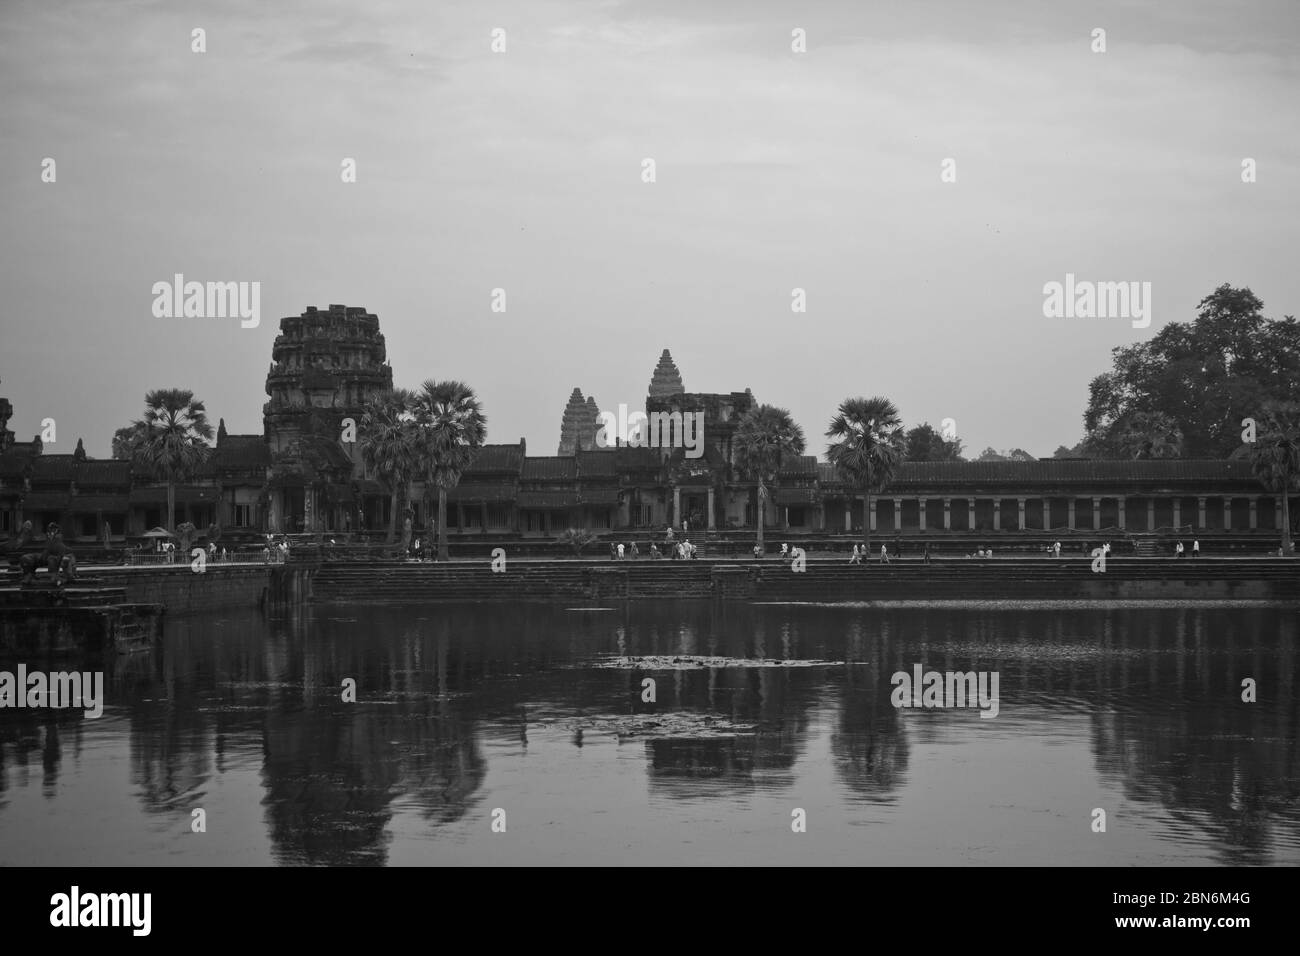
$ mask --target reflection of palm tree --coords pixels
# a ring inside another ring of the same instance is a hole
[[[887,668],[892,652],[884,627],[877,641],[868,641],[861,656],[847,667],[838,712],[838,727],[832,737],[831,748],[838,774],[849,788],[866,800],[892,802],[907,770],[909,751],[908,742],[897,711],[890,702]]]

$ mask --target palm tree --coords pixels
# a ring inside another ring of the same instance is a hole
[[[899,411],[891,401],[884,397],[862,398],[845,399],[832,421],[825,437],[834,439],[827,452],[828,459],[845,483],[862,490],[864,503],[863,530],[863,544],[869,553],[870,535],[871,494],[882,492],[892,479],[895,469],[904,458],[905,438]]]
[[[213,438],[214,431],[207,419],[204,402],[195,399],[192,391],[180,389],[158,389],[147,392],[145,399],[146,406],[143,419],[128,427],[140,436],[134,447],[133,460],[145,469],[157,480],[165,480],[167,489],[167,515],[163,525],[171,529],[175,519],[175,483],[193,477],[206,458],[210,447],[205,443]]]
[[[1251,450],[1252,470],[1261,483],[1272,493],[1282,495],[1282,547],[1284,556],[1292,555],[1292,545],[1289,500],[1290,492],[1300,488],[1300,404],[1292,402],[1268,402],[1264,407],[1258,437]]]
[[[416,395],[412,390],[399,388],[384,391],[373,396],[364,409],[360,425],[362,458],[367,468],[376,473],[389,488],[391,496],[390,520],[385,543],[391,544],[395,541],[399,507],[399,493],[408,488],[418,466],[416,429],[413,411]]]
[[[738,469],[747,479],[758,482],[757,543],[761,550],[764,543],[765,508],[769,486],[775,486],[782,466],[803,454],[805,447],[804,435],[800,426],[794,422],[787,410],[769,405],[762,405],[751,409],[742,417],[738,425],[733,446]]]
[[[449,489],[454,488],[484,442],[486,435],[486,420],[473,390],[466,384],[456,381],[437,382],[427,379],[416,394],[414,409],[418,433],[418,457],[426,477],[425,490],[426,502],[431,487],[438,487],[437,527],[439,560],[446,561],[449,555],[446,527],[446,496]]]

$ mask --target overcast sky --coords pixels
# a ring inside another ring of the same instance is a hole
[[[1039,456],[1080,439],[1089,379],[1109,367],[1109,351],[1193,316],[1197,302],[1221,283],[1252,287],[1272,316],[1300,313],[1300,140],[1296,2],[1064,3],[950,0],[815,3],[766,0],[517,0],[513,2],[82,2],[6,0],[0,5],[0,285],[0,392],[17,406],[11,428],[28,441],[47,415],[57,420],[56,452],[70,452],[81,435],[91,456],[108,456],[112,431],[139,415],[147,388],[191,387],[232,433],[261,431],[265,376],[280,317],[339,302],[377,313],[398,385],[458,377],[478,390],[494,443],[527,438],[530,454],[555,454],[564,404],[575,385],[607,408],[642,405],[660,350],[670,348],[690,391],[752,390],[760,401],[788,407],[822,456],[826,423],[845,396],[883,394],[895,400],[907,425],[953,417],[969,451],[1020,446]],[[1125,319],[1045,319],[1043,285],[1070,274],[1086,280],[1152,282],[1153,323],[1141,330]],[[179,272],[192,281],[261,281],[261,327],[245,330],[237,319],[154,318],[152,285]],[[807,290],[807,314],[790,312],[794,287]],[[207,53],[191,53],[192,28],[206,30]],[[340,181],[343,158],[357,160],[357,183]],[[1257,183],[1240,181],[1244,157],[1257,160]],[[506,289],[507,313],[489,310],[496,287]],[[56,159],[57,182],[40,181],[44,158]],[[957,182],[940,182],[943,159],[955,159]],[[793,29],[806,30],[807,53],[791,51]],[[506,53],[490,50],[495,27],[506,30]],[[645,157],[656,160],[656,183],[641,182]],[[1106,53],[1091,52],[1096,27],[1106,29]]]

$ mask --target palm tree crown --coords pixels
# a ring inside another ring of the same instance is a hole
[[[877,396],[870,398],[850,398],[841,404],[825,435],[832,440],[827,452],[828,460],[847,484],[862,490],[864,496],[863,541],[869,548],[870,536],[870,499],[872,494],[882,492],[891,480],[895,471],[905,454],[905,437],[899,411],[889,399]]]
[[[761,405],[750,410],[740,420],[734,439],[736,466],[742,475],[758,483],[757,544],[762,547],[768,487],[777,483],[782,466],[802,455],[805,449],[805,439],[801,427],[795,423],[786,409],[768,405]]]
[[[439,558],[446,561],[448,554],[448,543],[445,526],[446,492],[455,486],[486,438],[486,420],[474,391],[463,382],[426,380],[416,394],[413,409],[418,433],[417,454],[426,478],[426,497],[432,487],[438,490],[438,524]]]
[[[1281,495],[1283,524],[1282,531],[1283,555],[1290,556],[1292,552],[1289,499],[1290,493],[1300,489],[1300,404],[1292,402],[1270,402],[1265,405],[1257,439],[1251,450],[1252,471],[1268,491]]]
[[[195,399],[192,391],[180,389],[156,389],[146,393],[144,418],[129,427],[138,437],[134,449],[133,459],[155,478],[166,482],[168,494],[168,513],[164,523],[169,528],[175,520],[174,484],[194,475],[205,460],[210,449],[206,442],[213,438],[214,431],[206,416],[205,403]]]
[[[399,493],[408,487],[418,466],[416,425],[412,410],[416,394],[410,390],[397,388],[384,391],[373,395],[364,409],[360,425],[361,436],[360,449],[365,466],[379,476],[390,491],[391,501],[388,541],[392,542],[396,532]]]

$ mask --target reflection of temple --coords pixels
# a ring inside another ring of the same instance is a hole
[[[165,521],[166,488],[122,462],[90,461],[83,455],[45,455],[39,441],[18,444],[7,427],[13,406],[0,398],[0,535],[11,533],[27,518],[38,527],[56,520],[76,538],[97,539],[107,524],[114,537],[184,520],[253,532],[382,530],[389,526],[391,493],[360,461],[360,446],[345,429],[349,419],[359,426],[366,400],[393,385],[378,317],[361,308],[333,305],[282,318],[267,374],[263,434],[227,435],[223,426],[209,461],[195,479],[175,486],[176,514]],[[448,497],[448,527],[459,535],[555,534],[565,529],[658,529],[688,521],[691,531],[753,529],[758,509],[756,484],[737,470],[733,440],[740,418],[759,401],[749,391],[691,392],[666,348],[652,371],[643,412],[648,422],[640,436],[617,436],[617,447],[600,447],[597,401],[574,388],[563,410],[557,456],[529,456],[524,442],[486,445]],[[1132,461],[1043,460],[1030,462],[908,462],[901,465],[885,493],[872,498],[871,529],[881,533],[962,532],[1179,528],[1270,535],[1281,527],[1281,498],[1264,493],[1246,461],[1139,460]],[[857,532],[863,525],[862,496],[841,481],[830,466],[809,455],[786,464],[765,513],[769,528],[825,533]],[[415,527],[425,527],[422,481],[415,481],[412,497]],[[702,415],[701,436],[682,427]],[[1294,498],[1291,515],[1300,521],[1300,498]]]

